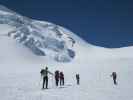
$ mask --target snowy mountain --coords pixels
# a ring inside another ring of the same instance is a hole
[[[127,47],[111,49],[96,46],[87,43],[79,37],[70,31],[60,26],[47,22],[43,21],[39,21],[24,17],[6,8],[7,7],[0,6],[0,68],[0,96],[1,100],[132,100],[133,98],[133,82],[132,78],[133,74],[133,52],[133,47]],[[49,90],[41,90],[42,81],[40,78],[40,69],[48,65],[50,71],[54,73],[54,71],[58,69],[64,72],[65,78],[65,87],[55,87],[53,76],[49,76]],[[109,75],[114,71],[116,71],[118,75],[118,85],[114,87],[112,79]],[[80,74],[81,81],[79,86],[76,85],[75,78],[76,73]]]
[[[56,61],[63,62],[68,62],[72,60],[75,56],[75,53],[72,48],[72,44],[76,42],[75,41],[69,34],[71,32],[67,31],[64,31],[65,29],[57,25],[50,23],[42,21],[33,20],[29,18],[25,17],[22,16],[9,10],[5,10],[7,8],[3,7],[4,6],[0,7],[0,24],[6,24],[11,26],[14,27],[14,30],[8,32],[7,34],[8,36],[13,38],[14,39],[18,42],[22,44],[26,47],[30,49],[33,53],[39,56],[51,56],[52,54],[52,59],[53,57]],[[4,8],[4,11],[3,9]]]

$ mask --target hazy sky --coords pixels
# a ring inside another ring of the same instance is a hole
[[[0,0],[0,3],[17,12],[28,17],[34,18],[36,19],[48,21],[57,24],[61,25],[69,29],[80,36],[84,39],[90,43],[100,46],[109,47],[119,47],[133,45],[133,0]]]

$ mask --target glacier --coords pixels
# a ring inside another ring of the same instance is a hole
[[[18,42],[22,44],[26,47],[30,49],[35,55],[40,56],[47,56],[51,55],[49,54],[45,51],[51,50],[53,57],[54,60],[61,62],[68,62],[72,60],[75,56],[76,55],[73,49],[72,48],[72,43],[74,43],[74,39],[67,33],[63,32],[61,26],[50,23],[47,22],[34,20],[26,17],[22,16],[21,15],[14,12],[13,11],[0,9],[0,24],[5,24],[9,25],[13,27],[15,27],[15,29],[7,33],[7,36],[11,37],[17,41]],[[0,8],[4,8],[4,7],[0,7]],[[5,8],[6,9],[6,6]]]

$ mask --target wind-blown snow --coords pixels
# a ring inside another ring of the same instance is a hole
[[[133,52],[133,47],[129,47],[113,49],[109,49],[95,46],[87,43],[74,34],[63,28],[62,31],[64,31],[77,42],[72,49],[75,51],[76,55],[70,62],[66,63],[61,62],[57,62],[49,57],[37,56],[33,54],[30,50],[20,43],[15,41],[10,37],[6,35],[11,31],[16,30],[16,27],[10,25],[4,24],[0,24],[0,68],[0,96],[1,100],[133,100],[133,82],[132,78],[133,74],[133,60],[132,62],[133,57],[132,50]],[[51,89],[45,90],[41,90],[41,86],[40,73],[41,68],[45,67],[47,65],[52,73],[57,69],[58,69],[64,72],[65,76],[65,86],[61,88],[60,87],[56,88],[54,84],[53,76],[49,76],[49,88]],[[114,87],[110,74],[115,70],[118,74],[118,85]],[[75,76],[76,73],[79,73],[81,77],[81,84],[78,86],[76,85]],[[48,53],[51,54],[51,50],[47,50]]]

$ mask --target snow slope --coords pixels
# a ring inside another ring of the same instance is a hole
[[[132,50],[133,52],[133,47],[128,47],[112,49],[105,48],[91,45],[87,43],[73,33],[61,27],[60,28],[63,32],[68,33],[76,42],[72,49],[76,55],[70,62],[58,62],[54,60],[50,57],[34,55],[30,50],[23,45],[7,35],[10,31],[16,30],[16,27],[8,24],[0,24],[0,70],[0,96],[1,100],[133,100],[133,82],[132,78],[133,74],[133,60],[132,62],[133,57]],[[55,87],[53,77],[49,75],[49,88],[51,89],[45,90],[41,90],[41,85],[40,72],[41,68],[47,65],[52,73],[57,69],[64,72],[65,76],[65,87]],[[115,70],[118,74],[118,85],[114,87],[110,74]],[[80,86],[77,86],[75,80],[75,73],[79,73],[81,77],[81,82]],[[46,23],[44,22],[39,22],[40,23]],[[35,23],[39,23],[38,22],[34,22]]]
[[[133,74],[133,63],[132,61],[133,57],[132,52],[133,48],[129,47],[117,49],[110,49],[102,48],[90,45],[86,43],[77,37],[73,35],[73,37],[77,42],[74,47],[76,53],[76,57],[71,62],[67,63],[61,63],[51,60],[51,58],[47,58],[33,55],[29,50],[12,39],[2,34],[4,34],[13,29],[13,28],[8,25],[0,25],[0,44],[1,48],[0,57],[0,94],[1,100],[58,100],[113,100],[132,100],[133,98],[132,91],[133,93],[133,85],[132,87],[133,82],[132,78]],[[40,73],[40,69],[47,64],[49,68],[53,73],[57,69],[59,69],[65,73],[65,88],[56,88],[54,85],[53,80],[51,76],[49,76],[49,90],[42,91],[41,88]],[[112,71],[116,71],[118,74],[118,86],[114,86],[110,75]],[[81,78],[81,85],[76,87],[75,80],[75,74],[80,72]]]

